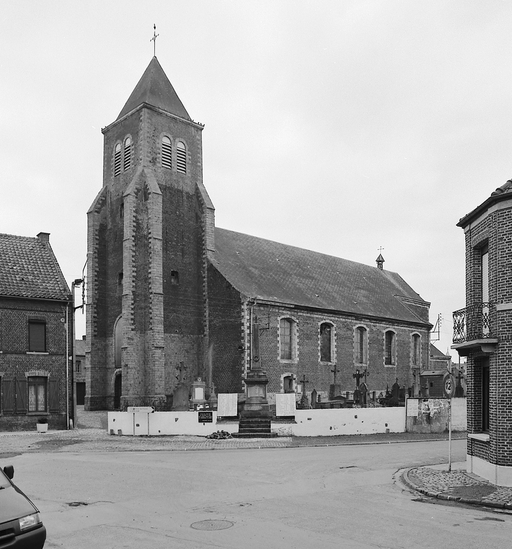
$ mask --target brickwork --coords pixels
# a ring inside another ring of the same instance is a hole
[[[365,366],[368,372],[367,384],[370,390],[382,394],[398,380],[399,385],[407,389],[413,385],[411,354],[411,338],[413,333],[421,334],[423,368],[427,368],[428,346],[428,334],[424,328],[383,323],[368,318],[362,319],[333,314],[327,314],[273,307],[257,306],[254,311],[263,326],[269,325],[260,335],[260,354],[262,367],[266,370],[269,380],[267,389],[269,394],[283,391],[283,375],[291,373],[299,383],[304,374],[308,382],[306,389],[308,393],[314,389],[325,399],[329,396],[329,387],[333,382],[333,369],[335,363],[338,369],[337,380],[344,392],[355,390],[355,380],[353,376],[357,369],[363,370]],[[294,355],[291,360],[281,360],[279,350],[279,318],[291,318],[295,321],[296,337],[294,348]],[[325,322],[331,323],[334,328],[333,362],[324,362],[320,361],[319,326]],[[368,331],[368,342],[367,365],[361,365],[356,358],[354,330],[362,324]],[[384,364],[384,332],[391,328],[396,334],[396,363],[390,366]]]
[[[261,335],[261,360],[269,375],[269,392],[282,392],[283,376],[288,372],[296,377],[305,374],[318,391],[328,392],[335,363],[341,370],[340,379],[346,390],[353,390],[355,369],[354,328],[362,322],[368,329],[367,354],[368,384],[382,393],[396,381],[408,388],[411,384],[411,334],[421,334],[423,367],[428,359],[428,304],[411,296],[402,302],[420,318],[417,325],[387,324],[375,320],[294,309],[292,316],[287,308],[248,305],[250,296],[242,295],[215,268],[215,222],[213,205],[203,184],[202,163],[202,125],[183,118],[187,113],[180,108],[180,117],[143,101],[138,105],[129,100],[129,108],[123,116],[104,129],[104,186],[88,213],[88,291],[86,359],[87,409],[151,405],[158,409],[169,409],[178,383],[190,384],[199,376],[207,381],[207,393],[213,381],[216,392],[241,392],[250,357],[251,318],[257,314],[263,328],[268,315],[269,327]],[[279,318],[289,315],[294,318],[294,360],[282,361],[279,354]],[[319,329],[322,322],[331,323],[332,361],[321,361]],[[384,365],[385,330],[393,330],[396,338],[395,365]],[[114,328],[121,317],[122,321],[121,365]],[[131,140],[129,169],[125,169],[124,145],[128,136]],[[115,393],[118,375],[122,378],[121,395]],[[147,76],[160,69],[154,59]],[[172,102],[158,101],[154,104],[169,106]]]
[[[246,344],[243,335],[244,320],[241,296],[218,272],[211,264],[208,271],[209,311],[210,322],[209,331],[213,372],[213,380],[217,392],[242,392],[242,380],[244,376],[244,351]]]
[[[114,408],[115,402],[114,325],[121,315],[123,320],[121,408],[149,402],[159,409],[165,409],[171,401],[179,370],[187,371],[191,379],[205,374],[204,360],[206,333],[206,243],[211,240],[213,209],[202,183],[201,126],[145,105],[104,129],[104,191],[94,203],[89,213],[88,250],[90,260],[88,267],[88,348],[86,352],[86,409]],[[125,171],[122,155],[116,160],[115,152],[116,144],[125,142],[127,136],[133,142],[130,168]],[[170,138],[172,154],[170,170],[162,165],[162,136]],[[185,144],[186,162],[178,167],[176,148],[178,140]]]
[[[66,304],[42,300],[34,301],[22,299],[0,299],[0,431],[35,430],[36,419],[46,414],[52,429],[62,429],[66,428]],[[46,411],[31,412],[27,405],[28,399],[27,376],[41,376],[47,378]],[[28,324],[30,320],[44,321],[46,328],[46,352],[29,352]]]
[[[474,218],[465,220],[461,225],[465,230],[466,260],[466,306],[478,305],[483,301],[482,268],[482,250],[488,249],[489,268],[488,286],[489,298],[489,337],[499,340],[493,351],[484,353],[477,347],[471,351],[467,359],[467,417],[468,433],[473,434],[485,432],[489,436],[489,441],[468,439],[468,454],[500,466],[512,466],[512,383],[512,271],[510,267],[512,263],[512,202],[505,195],[506,201],[498,193],[494,205],[480,209]],[[485,403],[485,386],[482,374],[485,363],[489,368],[488,407]],[[489,415],[489,428],[486,432],[482,423],[485,412]]]

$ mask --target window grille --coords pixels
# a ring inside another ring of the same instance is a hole
[[[187,153],[185,145],[182,141],[178,141],[176,145],[176,155],[177,166],[176,168],[179,173],[187,174]]]
[[[124,161],[123,168],[125,172],[131,168],[132,154],[132,141],[130,137],[125,138],[124,147]]]
[[[161,149],[161,161],[162,167],[168,169],[172,169],[172,153],[171,140],[167,135],[162,138]]]
[[[116,177],[120,175],[121,171],[121,144],[119,143],[115,145],[114,160],[114,177]]]

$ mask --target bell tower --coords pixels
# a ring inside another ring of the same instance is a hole
[[[157,59],[153,58],[115,121],[104,128],[103,186],[88,212],[87,323],[86,372],[86,408],[90,410],[109,409],[124,409],[128,406],[153,406],[159,410],[171,409],[177,380],[190,383],[198,376],[205,377],[204,362],[208,339],[208,327],[206,262],[207,252],[214,249],[214,208],[203,185],[202,168],[202,125],[192,120]]]

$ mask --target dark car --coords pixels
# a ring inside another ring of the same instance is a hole
[[[38,509],[30,500],[12,481],[14,474],[13,466],[0,467],[0,548],[19,549],[43,549],[46,537],[46,530],[41,521]]]

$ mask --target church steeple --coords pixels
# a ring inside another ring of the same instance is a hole
[[[116,121],[118,120],[144,103],[158,108],[166,112],[187,120],[192,120],[161,66],[156,57],[153,57],[151,61],[130,96],[117,118]]]

